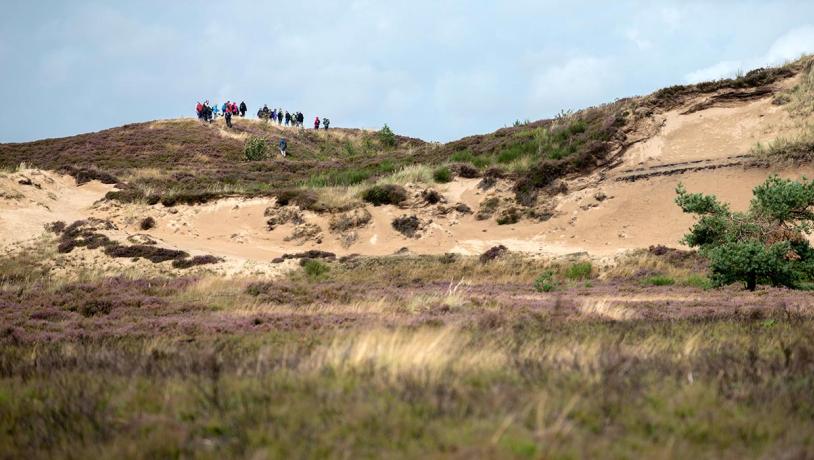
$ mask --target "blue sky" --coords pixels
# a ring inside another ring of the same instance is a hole
[[[264,103],[331,119],[334,126],[379,128],[386,122],[397,132],[430,140],[446,141],[503,127],[518,119],[536,119],[628,96],[648,93],[663,86],[722,77],[762,65],[779,63],[814,50],[814,1],[534,1],[418,0],[397,2],[366,0],[295,2],[233,0],[113,1],[2,1],[0,29],[0,142],[21,141],[93,131],[132,122],[191,115],[198,99],[247,101],[251,112]]]

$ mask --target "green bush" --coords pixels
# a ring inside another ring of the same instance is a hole
[[[473,158],[471,162],[473,166],[478,167],[476,168],[483,169],[488,167],[492,165],[492,160],[490,157],[481,155]]]
[[[389,126],[386,123],[378,133],[378,137],[381,144],[387,147],[395,147],[397,143],[397,140],[395,135]]]
[[[553,271],[546,271],[537,277],[533,284],[534,289],[539,292],[551,292],[555,290],[559,287],[559,283],[555,280]]]
[[[268,157],[269,147],[267,140],[265,138],[253,136],[247,139],[244,144],[244,157],[250,161],[257,161],[265,159]]]
[[[407,191],[401,186],[390,184],[383,185],[376,185],[364,191],[362,197],[363,200],[376,206],[389,204],[392,205],[397,205],[403,202],[407,199]]]
[[[476,158],[470,150],[462,150],[454,152],[450,157],[450,160],[454,162],[467,163],[467,162],[471,163]]]
[[[753,190],[753,198],[747,212],[733,212],[727,204],[719,202],[715,196],[688,193],[681,184],[676,189],[677,195],[676,202],[684,212],[697,215],[698,219],[682,241],[690,247],[698,247],[701,255],[709,259],[713,283],[718,286],[745,281],[747,289],[754,290],[758,284],[769,284],[777,286],[797,287],[814,278],[814,252],[807,238],[814,223],[814,213],[810,210],[814,204],[814,182],[804,178],[800,181],[786,180],[773,175]]]
[[[570,280],[587,280],[591,278],[593,269],[591,262],[586,261],[572,264],[566,269],[565,273],[565,277]]]
[[[675,280],[669,277],[661,275],[656,275],[644,279],[641,283],[645,286],[669,286],[675,284]]]
[[[444,166],[436,169],[433,173],[433,178],[436,182],[441,183],[449,183],[452,179],[452,172],[448,167]]]
[[[708,277],[694,274],[689,276],[680,283],[683,285],[703,289],[709,289],[713,287],[713,283]]]
[[[318,260],[314,259],[307,259],[302,265],[304,271],[309,278],[315,279],[320,278],[330,271],[330,267],[326,264]]]

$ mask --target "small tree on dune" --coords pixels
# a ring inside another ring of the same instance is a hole
[[[688,192],[680,183],[676,190],[677,194],[676,202],[684,212],[697,215],[698,219],[682,241],[689,246],[699,248],[700,254],[709,259],[713,282],[718,286],[730,284],[740,281],[745,282],[748,290],[754,290],[758,284],[770,284],[775,286],[800,287],[801,283],[810,280],[814,274],[814,252],[806,236],[811,233],[814,214],[811,209],[814,204],[814,180],[810,181],[804,178],[800,181],[787,180],[772,176],[753,190],[753,197],[747,212],[733,212],[727,204],[719,202],[715,196]]]
[[[392,147],[396,146],[397,142],[396,136],[389,126],[385,124],[382,129],[378,132],[378,136],[380,141],[384,146],[388,147]]]

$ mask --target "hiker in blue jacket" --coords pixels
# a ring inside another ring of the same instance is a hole
[[[287,143],[285,138],[281,138],[279,144],[279,149],[282,156],[282,157],[286,158]]]

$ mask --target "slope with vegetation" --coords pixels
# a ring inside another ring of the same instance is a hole
[[[731,80],[669,88],[652,94],[439,145],[398,136],[390,130],[296,131],[241,118],[232,131],[186,119],[139,124],[74,137],[0,146],[0,457],[20,458],[810,458],[814,457],[814,297],[800,290],[811,287],[814,253],[806,236],[811,229],[814,183],[798,177],[809,170],[810,148],[792,136],[763,147],[734,166],[704,163],[707,146],[742,135],[743,125],[767,129],[765,118],[792,122],[796,134],[809,120],[812,71],[808,59],[775,69],[761,69]],[[718,120],[746,107],[747,118],[724,136],[708,139]],[[663,132],[692,120],[696,143]],[[655,143],[657,167],[630,152]],[[274,150],[281,135],[289,140],[289,159],[278,159]],[[685,249],[670,248],[688,228]],[[646,176],[633,181],[617,180],[635,172]],[[801,166],[770,169],[776,162]]]

